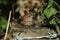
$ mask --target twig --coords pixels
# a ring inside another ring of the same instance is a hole
[[[38,37],[24,37],[24,39],[31,39],[38,38],[36,39],[43,38],[51,38],[48,36],[40,36]]]
[[[7,34],[8,34],[8,30],[10,22],[11,14],[12,11],[10,11],[9,14],[8,23],[7,24],[6,31],[5,35],[4,40],[6,40]]]
[[[59,35],[60,37],[60,34],[56,34],[54,33],[52,34],[48,32],[49,35],[43,36],[42,36],[30,37],[25,36],[25,34],[20,34],[19,36],[19,33],[14,34],[14,36],[13,40],[18,40],[29,39],[45,39],[43,38],[50,39],[54,39],[58,37]]]
[[[46,38],[50,39],[51,37],[51,39],[56,38],[59,36],[60,36],[60,34],[51,34],[50,36],[50,34],[46,36],[42,36],[34,37],[24,37],[24,39],[28,39],[39,38]]]

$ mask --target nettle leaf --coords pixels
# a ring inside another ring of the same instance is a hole
[[[51,25],[55,25],[56,23],[55,18],[54,18],[49,22]]]
[[[45,8],[44,13],[47,18],[50,18],[53,14],[54,16],[57,12],[58,11],[54,8],[48,8],[50,9],[46,9]]]
[[[5,29],[7,24],[7,20],[5,18],[1,17],[0,24],[3,29]]]
[[[52,6],[54,2],[52,1],[54,0],[49,0],[48,4],[48,8]]]

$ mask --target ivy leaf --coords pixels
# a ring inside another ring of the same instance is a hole
[[[58,11],[54,8],[48,8],[50,9],[46,9],[45,8],[44,13],[47,18],[50,18],[53,14],[54,16],[57,12]]]

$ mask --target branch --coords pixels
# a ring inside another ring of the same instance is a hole
[[[7,24],[6,31],[5,35],[4,40],[6,40],[8,32],[8,30],[10,22],[11,15],[12,11],[10,11],[9,14],[8,23]]]

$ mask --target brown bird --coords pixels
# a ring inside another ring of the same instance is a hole
[[[25,1],[20,0],[20,3],[18,0],[19,3],[18,4],[20,5],[19,12],[21,16],[20,15],[21,19],[21,24],[29,26],[34,24],[35,23],[35,19],[32,17],[36,17],[32,15],[36,14],[34,12],[34,10],[35,6],[40,8],[41,7],[43,3],[42,0],[23,0]]]
[[[24,11],[25,15],[21,17],[21,24],[29,26],[34,24],[34,21],[32,13],[28,13],[27,11]]]

